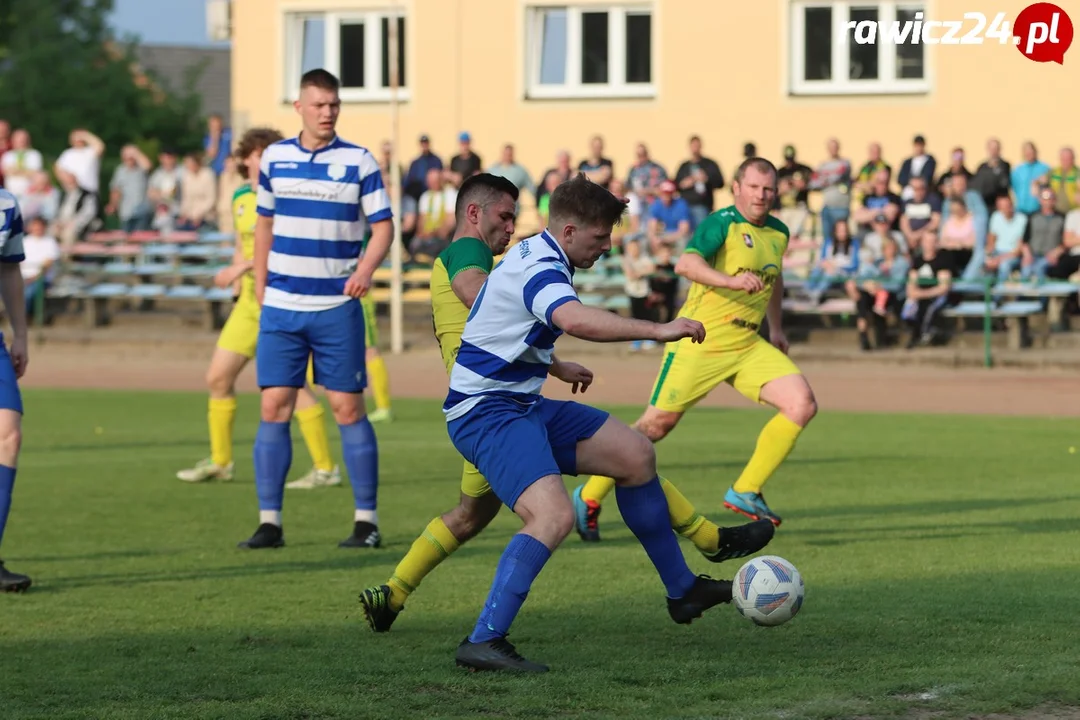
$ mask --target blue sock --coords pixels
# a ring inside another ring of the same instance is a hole
[[[11,504],[16,472],[16,468],[0,465],[0,543],[2,543],[5,528]]]
[[[697,580],[687,565],[674,532],[671,528],[667,502],[658,477],[646,484],[636,487],[616,486],[616,499],[619,510],[626,524],[641,543],[664,583],[668,597],[675,599],[683,597]]]
[[[254,458],[255,482],[261,511],[281,511],[283,503],[284,486],[291,465],[292,455],[292,445],[289,422],[279,423],[262,421],[259,427],[254,445]]]
[[[503,553],[485,606],[469,638],[471,642],[480,643],[507,635],[513,621],[527,597],[533,581],[538,575],[551,555],[551,551],[541,542],[530,536],[518,533],[514,536]]]
[[[342,443],[343,459],[353,491],[356,509],[375,512],[377,505],[378,473],[378,451],[375,433],[370,422],[366,416],[351,425],[339,425]]]

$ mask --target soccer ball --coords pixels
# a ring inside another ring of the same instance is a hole
[[[776,626],[785,623],[798,613],[804,600],[804,582],[798,570],[789,562],[781,557],[771,555],[754,558],[745,563],[734,577],[733,603],[741,615],[760,626]]]

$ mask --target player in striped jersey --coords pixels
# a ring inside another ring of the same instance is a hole
[[[308,359],[313,363],[313,382],[323,387],[341,433],[343,458],[354,493],[355,507],[353,533],[339,545],[343,547],[378,547],[381,541],[376,514],[378,457],[375,433],[366,415],[363,392],[366,386],[364,313],[359,299],[370,290],[372,274],[385,257],[392,239],[392,215],[389,196],[383,184],[377,160],[368,150],[344,141],[335,132],[340,109],[339,82],[331,73],[318,68],[302,75],[296,109],[302,119],[302,133],[267,147],[260,164],[254,262],[256,294],[262,307],[257,352],[257,380],[262,391],[261,422],[255,442],[254,461],[261,520],[256,532],[240,547],[267,548],[284,546],[281,515],[284,486],[292,456],[290,421],[298,391],[305,384]],[[365,248],[363,241],[368,228],[371,236]]]
[[[554,550],[575,526],[573,508],[561,474],[593,473],[600,467],[617,480],[616,499],[625,522],[641,543],[665,585],[669,615],[678,623],[688,623],[711,607],[731,601],[732,583],[694,575],[688,568],[670,524],[667,501],[656,473],[655,451],[647,438],[607,413],[579,403],[548,400],[539,395],[552,362],[555,340],[565,332],[581,339],[604,342],[639,340],[671,341],[688,337],[700,343],[706,334],[700,322],[680,318],[663,325],[623,317],[581,304],[572,285],[573,268],[588,268],[611,247],[611,231],[626,209],[623,201],[582,176],[560,185],[551,195],[548,229],[512,247],[488,278],[474,302],[463,332],[444,407],[450,437],[457,450],[484,475],[497,497],[523,519],[525,525],[503,552],[487,602],[472,632],[457,648],[456,664],[473,669],[545,672],[548,667],[525,660],[507,640],[508,632],[535,579]],[[583,393],[593,378],[583,367],[578,374]]]

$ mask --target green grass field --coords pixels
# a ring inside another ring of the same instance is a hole
[[[1080,706],[1080,574],[1080,455],[1067,452],[1080,442],[1073,420],[822,414],[768,488],[769,501],[786,519],[768,551],[794,562],[807,582],[807,597],[799,617],[779,628],[758,628],[724,605],[689,627],[675,626],[666,615],[662,587],[610,498],[602,521],[603,543],[586,547],[573,535],[542,572],[510,637],[527,656],[553,666],[548,675],[524,678],[465,673],[454,667],[453,654],[482,606],[499,554],[519,524],[508,511],[428,578],[390,634],[374,636],[363,623],[355,598],[364,585],[383,581],[425,523],[456,501],[460,467],[435,402],[398,402],[394,424],[379,427],[382,473],[379,514],[387,544],[379,551],[347,551],[335,546],[351,529],[351,495],[347,487],[286,493],[286,549],[251,553],[235,548],[258,524],[249,453],[257,423],[257,398],[241,397],[237,435],[238,479],[230,484],[185,485],[173,473],[205,454],[205,398],[198,394],[27,391],[24,452],[3,554],[11,569],[31,574],[36,585],[23,596],[0,596],[0,718],[249,718],[618,717],[815,718],[1022,711],[1039,705]],[[724,523],[738,522],[720,500],[750,452],[765,412],[701,410],[658,447],[662,469],[700,508]],[[710,565],[683,543],[693,570],[730,578],[739,564]],[[295,427],[294,477],[307,469],[308,458]],[[619,416],[632,421],[639,408],[619,408]]]

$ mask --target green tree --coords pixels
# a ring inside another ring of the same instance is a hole
[[[193,72],[183,88],[165,88],[153,74],[139,68],[134,57],[135,38],[117,41],[107,24],[114,0],[0,0],[0,118],[30,131],[35,144],[50,164],[67,145],[71,130],[84,127],[100,137],[108,145],[102,169],[106,182],[117,162],[120,146],[133,141],[149,151],[163,144],[183,150],[197,148],[202,143],[201,101],[193,89],[198,77]]]

